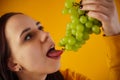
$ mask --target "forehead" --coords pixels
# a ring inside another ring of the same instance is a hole
[[[30,17],[22,14],[19,14],[12,16],[8,21],[6,24],[6,28],[9,28],[12,29],[10,28],[17,29],[15,28],[20,29],[27,27],[32,27],[30,26],[35,25],[35,20],[34,20]]]
[[[35,25],[36,21],[30,17],[22,14],[18,14],[13,16],[9,19],[8,20],[6,24],[5,31],[5,33],[6,37],[10,38],[14,39],[12,38],[17,38],[23,30],[29,27],[30,28],[36,28],[34,27],[36,24]]]

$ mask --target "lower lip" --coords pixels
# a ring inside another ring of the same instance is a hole
[[[60,59],[63,52],[61,52],[59,56],[55,56],[51,57],[48,56],[48,58],[55,59]]]
[[[52,59],[59,60],[61,57],[61,55],[53,57],[48,57],[47,55],[47,57]]]
[[[56,57],[47,57],[53,59],[58,60],[62,57],[60,56]]]

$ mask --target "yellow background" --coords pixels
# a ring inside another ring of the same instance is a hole
[[[69,16],[60,14],[62,9],[63,9],[65,0],[0,0],[0,15],[1,15],[7,12],[22,12],[32,17],[37,20],[41,21],[46,30],[50,33],[54,40],[56,44],[58,43],[60,39],[64,36],[65,32],[66,23],[69,22]],[[108,80],[108,68],[106,62],[106,55],[107,51],[106,50],[106,46],[102,37],[102,33],[101,35],[91,35],[90,41],[89,39],[86,44],[77,52],[65,52],[62,56],[62,61],[61,59],[62,66],[61,64],[61,69],[65,69],[68,68],[72,70],[73,71],[81,73],[85,75],[93,80]],[[119,8],[120,2],[119,0],[115,0],[117,1],[117,5]]]

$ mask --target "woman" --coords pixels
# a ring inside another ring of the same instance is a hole
[[[89,80],[89,79],[80,74],[77,74],[68,70],[64,71],[59,71],[60,62],[60,55],[64,52],[61,50],[57,50],[55,49],[55,45],[50,36],[48,32],[44,31],[41,23],[40,22],[35,20],[24,14],[20,13],[8,13],[0,17],[0,74],[2,79],[5,80]],[[113,0],[83,0],[81,5],[84,6],[80,9],[85,10],[89,10],[88,15],[97,19],[101,21],[103,25],[104,34],[109,37],[106,37],[107,42],[113,43],[114,45],[118,45],[116,40],[120,38],[116,35],[118,35],[120,31],[120,27],[117,13]],[[117,56],[111,56],[113,57],[112,62],[110,66],[110,68],[116,66],[120,63],[115,63],[118,61],[119,62],[118,58],[113,58]],[[117,71],[113,69],[111,73],[116,73],[111,79],[112,80],[117,80],[119,79],[119,75],[117,75]],[[117,47],[115,52],[113,51],[115,50],[111,51],[115,53],[111,54],[116,54],[119,52],[116,52],[117,50],[119,51]],[[116,42],[116,43],[114,43],[112,42]],[[116,64],[112,64],[112,63],[114,63]],[[112,44],[111,47],[113,46]]]

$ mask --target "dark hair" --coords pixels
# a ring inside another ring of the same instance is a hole
[[[7,22],[9,18],[15,15],[19,14],[23,14],[23,13],[9,12],[11,13],[7,13],[1,16],[0,21],[0,80],[2,79],[3,80],[19,80],[17,76],[14,72],[10,71],[7,65],[8,61],[8,57],[9,58],[11,54],[10,55],[10,50],[6,39],[5,32],[5,27]],[[57,72],[50,74],[48,74],[46,80],[64,80],[63,76],[62,75],[58,70]]]

